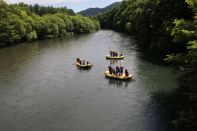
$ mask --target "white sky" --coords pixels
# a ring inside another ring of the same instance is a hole
[[[76,12],[92,7],[98,7],[102,8],[111,4],[115,2],[121,1],[123,0],[5,0],[6,2],[11,3],[15,3],[22,2],[28,4],[34,4],[38,3],[40,5],[45,5],[47,6],[52,5],[58,7],[62,6],[62,7],[66,6],[68,8],[72,9]]]

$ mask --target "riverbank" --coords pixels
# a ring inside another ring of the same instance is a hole
[[[57,38],[69,34],[67,33],[72,33],[79,34],[88,33],[99,30],[100,29],[100,25],[98,21],[97,20],[86,17],[80,16],[81,15],[76,15],[70,11],[71,10],[65,8],[45,7],[37,5],[32,6],[21,3],[19,4],[8,4],[1,0],[0,2],[0,6],[1,10],[0,11],[1,15],[0,28],[0,45],[13,45],[16,43],[18,43],[26,41],[33,41],[39,39],[48,39]],[[45,10],[45,12],[42,11],[43,7]],[[35,10],[38,9],[40,10]]]

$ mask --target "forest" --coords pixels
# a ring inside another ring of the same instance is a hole
[[[105,13],[101,13],[94,17],[85,17],[74,13],[73,10],[63,7],[41,6],[37,4],[33,5],[28,5],[23,3],[15,4],[8,4],[4,1],[0,0],[0,46],[7,46],[26,41],[32,41],[42,39],[49,39],[56,38],[70,34],[79,34],[88,33],[99,30],[100,28],[105,29],[112,29],[116,31],[126,33],[132,37],[137,36],[137,43],[139,48],[148,54],[153,53],[159,54],[161,59],[175,68],[175,72],[178,74],[178,87],[174,92],[169,95],[163,94],[157,94],[151,97],[156,97],[162,109],[162,113],[167,115],[175,130],[180,131],[195,131],[197,128],[197,52],[197,0],[123,0],[119,6]]]
[[[70,9],[68,9],[65,7],[57,7],[48,6],[50,7],[39,6],[38,4],[32,5],[28,5],[23,3],[15,4],[7,4],[4,0],[0,0],[0,44],[1,46],[10,45],[25,41],[31,41],[39,39],[55,38],[63,36],[69,33],[81,34],[82,33],[87,33],[98,30],[100,27],[100,25],[98,21],[90,18],[77,15]]]
[[[120,32],[124,32],[133,35],[138,36],[138,46],[145,51],[150,53],[152,52],[156,52],[161,55],[163,59],[171,64],[175,67],[177,73],[180,74],[178,81],[179,86],[173,94],[167,96],[160,94],[153,97],[159,97],[163,99],[163,101],[160,101],[161,106],[164,110],[164,113],[167,114],[173,125],[176,130],[190,131],[194,131],[197,127],[197,65],[197,1],[195,0],[124,0],[120,6],[107,13],[97,15],[97,19],[99,19],[102,28],[113,29]]]

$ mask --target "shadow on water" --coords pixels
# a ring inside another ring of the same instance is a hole
[[[127,88],[128,86],[132,81],[133,80],[123,80],[113,79],[106,77],[105,78],[107,81],[108,79],[108,84],[111,85],[118,87],[116,88],[121,88],[122,87]]]
[[[52,39],[38,39],[34,41],[28,41],[20,42],[12,44],[9,44],[5,45],[7,44],[3,44],[1,45],[0,43],[0,50],[2,49],[9,48],[7,49],[12,48],[22,45],[26,45],[31,44],[29,45],[40,43],[47,43],[48,40],[49,43],[53,43],[57,44],[59,43],[61,44],[63,42],[67,41],[67,42],[79,40],[85,36],[86,37],[91,37],[91,36],[94,32],[86,34],[75,34],[71,33],[64,36]],[[41,46],[42,46],[42,44],[38,45]]]
[[[85,72],[91,72],[89,71],[93,68],[84,68],[76,67],[77,69],[80,73]]]
[[[126,48],[132,52],[134,50],[138,52],[139,53],[138,57],[144,61],[148,62],[154,65],[159,65],[164,66],[168,65],[163,59],[166,57],[158,51],[154,50],[142,49],[140,48],[138,43],[139,39],[138,37],[133,36],[128,38],[128,35],[123,33],[120,33],[120,36],[125,39],[123,39],[120,41],[119,42],[120,45],[125,46],[126,46]],[[129,46],[126,44],[129,44],[133,46]]]
[[[175,121],[174,121],[178,114],[176,114],[176,111],[181,109],[183,107],[188,104],[186,100],[182,99],[178,93],[175,93],[178,91],[176,90],[170,93],[156,92],[151,95],[151,97],[154,103],[157,103],[158,108],[160,112],[160,116],[164,118],[165,118],[165,122],[169,124],[165,125],[169,127],[167,127],[170,131],[174,131],[175,129],[174,130],[175,126],[174,128]]]
[[[128,56],[128,55],[132,55],[134,52],[138,52],[139,53],[138,55],[139,59],[143,59],[142,60],[150,63],[154,65],[165,66],[169,65],[167,64],[169,63],[166,63],[163,59],[166,57],[159,52],[154,50],[142,49],[140,49],[138,42],[138,38],[133,36],[129,37],[128,36],[128,35],[123,33],[119,33],[119,36],[120,34],[121,38],[125,38],[117,41],[115,41],[113,42],[118,44],[122,47],[123,51],[126,47],[127,48],[127,52],[125,51],[121,52],[125,55]]]
[[[190,77],[185,74],[184,73],[178,80],[178,88],[169,93],[159,92],[153,93],[151,97],[155,102],[156,103],[159,105],[162,112],[162,115],[166,117],[168,121],[171,121],[171,125],[172,129],[182,131],[186,130],[185,129],[193,131],[193,129],[196,129],[196,120],[193,119],[196,119],[195,113],[196,115],[196,110],[192,110],[193,106],[194,102],[192,98],[189,93],[188,93],[190,89],[188,89],[187,81],[189,78]],[[192,86],[195,87],[197,86]]]
[[[141,55],[138,56],[143,60],[153,64],[154,65],[167,66],[168,64],[168,63],[164,61],[164,59],[165,57],[159,53],[157,52],[153,52],[141,50],[139,50],[141,54]]]
[[[122,61],[124,60],[116,60],[110,59],[112,60],[108,60],[110,63],[110,65],[117,66],[122,65]]]

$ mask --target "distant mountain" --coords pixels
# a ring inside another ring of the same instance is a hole
[[[101,13],[112,10],[114,8],[119,6],[120,4],[120,2],[116,2],[104,8],[89,8],[85,10],[78,12],[78,14],[80,14],[84,16],[93,16],[98,14]]]

